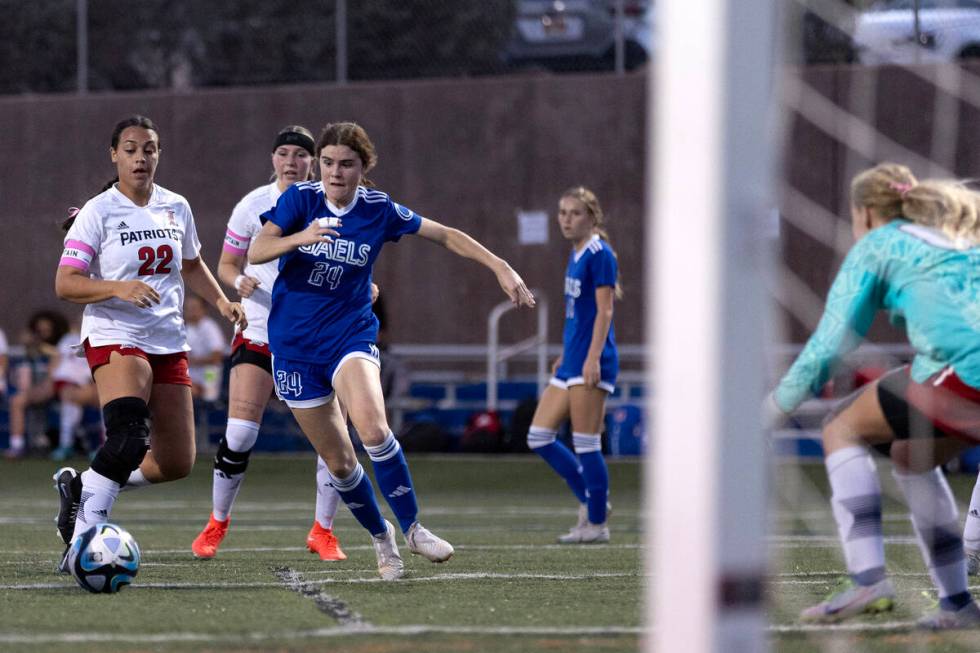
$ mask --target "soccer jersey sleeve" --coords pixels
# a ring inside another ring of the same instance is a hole
[[[181,207],[185,215],[186,224],[183,239],[181,245],[182,249],[181,254],[182,258],[188,260],[195,259],[199,256],[201,247],[190,205],[184,202]]]
[[[64,250],[58,266],[71,266],[86,273],[100,250],[104,235],[104,226],[101,217],[96,210],[91,200],[78,213],[64,240]]]
[[[234,208],[226,229],[223,250],[232,254],[243,257],[247,256],[248,249],[254,229],[248,204],[244,201],[240,201]]]
[[[403,235],[416,233],[420,229],[422,217],[410,209],[389,199],[386,207],[385,216],[385,226],[386,240],[391,241],[398,241]]]
[[[860,240],[848,254],[830,289],[824,311],[816,329],[797,358],[776,389],[774,396],[779,408],[786,412],[791,412],[808,397],[818,394],[833,372],[842,355],[856,348],[869,329],[877,310],[881,307],[886,290],[882,259],[876,254],[879,235],[873,232]]]
[[[617,281],[618,265],[616,258],[612,252],[604,246],[598,253],[589,260],[588,266],[596,288],[603,286],[615,286]]]
[[[263,225],[268,221],[278,226],[282,231],[284,236],[293,234],[305,228],[308,222],[308,217],[302,192],[294,184],[280,196],[275,207],[261,214],[260,219]]]

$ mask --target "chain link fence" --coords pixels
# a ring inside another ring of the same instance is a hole
[[[279,0],[221,0],[205,3],[182,0],[53,0],[32,3],[19,0],[0,0],[0,10],[7,19],[0,24],[0,90],[2,94],[153,89],[190,89],[203,87],[457,77],[506,74],[532,69],[567,70],[625,70],[644,64],[652,48],[653,3],[649,0],[325,0],[299,4]]]

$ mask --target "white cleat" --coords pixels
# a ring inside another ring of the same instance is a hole
[[[578,512],[578,523],[566,533],[558,537],[559,544],[604,543],[609,542],[610,537],[608,528],[606,523],[597,525],[591,524],[588,520],[588,510],[586,504],[580,504]],[[607,503],[607,520],[612,512],[612,508],[611,504]]]
[[[432,562],[439,563],[449,560],[454,553],[454,548],[450,543],[435,535],[416,521],[409,529],[406,538],[410,551],[414,554],[423,556]]]
[[[562,544],[580,543],[581,539],[580,531],[588,524],[588,510],[586,504],[580,504],[578,510],[578,519],[576,525],[571,528],[568,532],[558,537],[558,542]]]
[[[391,523],[385,519],[386,535],[380,537],[372,536],[373,543],[378,563],[378,568],[381,578],[386,581],[394,581],[404,576],[404,565],[398,549],[394,529]]]
[[[608,543],[610,540],[610,533],[606,523],[598,524],[594,524],[588,523],[580,532],[580,543],[586,544],[601,543]]]
[[[957,611],[938,610],[924,617],[917,621],[917,627],[922,629],[931,630],[966,629],[973,629],[980,626],[980,608],[974,600]]]

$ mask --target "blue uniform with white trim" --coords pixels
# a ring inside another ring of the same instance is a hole
[[[351,203],[341,209],[328,203],[321,181],[295,183],[281,195],[275,207],[261,215],[262,222],[270,221],[278,226],[285,237],[303,230],[314,220],[324,217],[341,217],[340,235],[331,241],[304,246],[282,255],[279,260],[279,273],[272,291],[272,303],[268,324],[277,394],[290,405],[298,407],[320,405],[332,397],[332,377],[345,357],[358,356],[379,362],[375,343],[379,324],[371,309],[370,291],[373,265],[384,243],[419,231],[422,217],[391,200],[386,193],[359,186]]]
[[[592,340],[593,328],[597,314],[596,289],[603,286],[615,287],[618,276],[618,262],[609,244],[595,234],[580,251],[571,251],[565,277],[565,319],[562,361],[551,383],[559,387],[584,384],[582,370]],[[619,362],[613,325],[611,324],[600,357],[600,382],[597,386],[610,393],[614,392],[619,366]]]

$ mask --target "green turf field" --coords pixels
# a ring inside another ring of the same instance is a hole
[[[255,456],[236,508],[231,531],[215,561],[196,561],[188,546],[206,520],[210,504],[210,462],[202,457],[190,479],[122,494],[112,518],[132,532],[143,548],[143,564],[134,584],[117,595],[90,595],[53,569],[61,550],[52,520],[57,500],[49,479],[56,466],[43,460],[0,463],[0,651],[301,651],[320,650],[373,653],[464,651],[538,652],[637,651],[642,637],[641,600],[640,465],[635,461],[610,462],[614,509],[611,546],[557,546],[553,539],[574,522],[576,511],[563,486],[536,457],[410,457],[426,525],[455,544],[458,554],[447,564],[435,565],[404,552],[408,574],[401,582],[381,583],[368,539],[342,506],[335,528],[350,559],[341,563],[322,563],[302,546],[312,520],[314,462],[312,457]],[[820,466],[782,466],[774,485],[770,633],[773,651],[980,651],[980,632],[924,634],[911,631],[911,623],[929,603],[930,584],[900,505],[889,502],[885,516],[889,564],[901,601],[895,612],[838,626],[805,627],[796,623],[795,613],[830,590],[843,569]],[[973,478],[953,475],[954,489],[962,501],[968,497]],[[888,473],[883,475],[886,492],[891,492]]]

